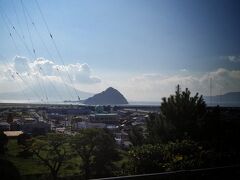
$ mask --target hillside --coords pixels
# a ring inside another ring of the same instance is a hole
[[[210,96],[204,96],[204,98],[207,104],[218,104],[222,106],[240,106],[240,92],[230,92],[222,95]]]

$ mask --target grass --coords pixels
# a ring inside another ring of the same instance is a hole
[[[44,166],[37,160],[31,157],[29,158],[23,158],[18,156],[18,154],[21,150],[18,144],[16,139],[10,139],[8,143],[7,149],[8,149],[4,157],[4,159],[6,159],[13,163],[17,168],[19,171],[21,175],[35,174],[42,173],[48,173],[48,169]]]
[[[7,149],[8,149],[6,153],[2,158],[8,160],[14,164],[17,168],[22,176],[27,175],[45,174],[49,174],[50,172],[48,168],[39,160],[38,159],[33,157],[25,158],[21,157],[18,155],[21,150],[21,147],[17,144],[17,140],[15,139],[10,139],[8,142]],[[79,175],[80,173],[80,168],[79,166],[81,162],[81,158],[76,155],[76,156],[72,158],[65,162],[63,166],[61,167],[59,172],[59,176],[70,176]],[[126,152],[121,150],[119,150],[120,156],[121,156],[120,160],[116,162],[116,166],[121,169],[122,164],[127,161],[126,160]]]
[[[3,158],[10,161],[11,162],[16,166],[19,171],[21,175],[41,174],[47,174],[49,173],[49,169],[45,166],[42,163],[42,162],[37,159],[33,157],[25,158],[19,157],[18,154],[21,150],[20,146],[17,144],[17,140],[15,139],[10,139],[7,146],[7,151]],[[79,166],[80,161],[81,161],[79,157],[75,157],[65,162],[65,163],[61,168],[59,174],[61,176],[65,176],[76,175],[80,173]]]

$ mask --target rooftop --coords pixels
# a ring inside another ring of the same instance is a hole
[[[8,136],[9,137],[16,137],[20,135],[21,134],[23,134],[23,131],[4,131],[4,134]]]

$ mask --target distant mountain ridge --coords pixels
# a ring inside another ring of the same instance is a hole
[[[222,95],[210,96],[204,96],[205,101],[210,102],[210,101],[217,102],[221,101],[224,102],[240,102],[240,92],[230,92]]]
[[[100,105],[115,105],[124,104],[128,104],[128,102],[126,98],[117,90],[111,87],[109,87],[104,91],[100,93],[96,94],[93,96],[83,101],[85,103],[83,104]]]
[[[75,92],[81,99],[85,99],[90,97],[94,94],[78,90],[75,88],[68,85],[64,85],[60,83],[55,83],[54,86],[50,83],[46,83],[45,81],[44,85],[45,91],[48,97],[48,100],[53,102],[54,101],[73,100],[77,99]],[[4,101],[11,100],[15,101],[14,100],[18,101],[19,100],[27,100],[27,98],[31,100],[29,101],[40,101],[39,96],[38,98],[34,92],[35,92],[39,95],[41,95],[41,98],[45,98],[42,91],[41,90],[38,85],[34,84],[36,85],[27,88],[23,90],[19,90],[14,92],[6,92],[0,93],[0,101],[2,100]]]

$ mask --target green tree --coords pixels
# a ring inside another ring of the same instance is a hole
[[[48,134],[45,136],[40,136],[37,138],[33,138],[30,145],[30,150],[44,165],[48,167],[51,173],[53,179],[57,179],[57,177],[58,173],[64,162],[70,158],[71,156],[71,152],[67,142],[67,138],[65,135],[61,134]]]
[[[162,152],[163,152],[163,146],[159,144],[152,145],[150,144],[146,144],[142,146],[137,146],[128,151],[128,161],[126,167],[129,172],[130,170],[130,174],[136,174],[151,173],[164,171],[164,167],[163,169],[164,163],[164,156]]]
[[[118,152],[116,149],[115,141],[114,139],[109,133],[102,129],[83,129],[75,136],[73,138],[71,142],[72,147],[77,153],[80,157],[82,161],[80,168],[83,169],[83,173],[86,180],[87,179],[91,177],[104,177],[112,175],[112,171],[114,167],[114,166],[113,162],[117,160],[118,160]]]
[[[17,142],[20,147],[21,151],[19,151],[19,156],[24,158],[28,158],[28,157],[32,156],[32,154],[29,149],[30,147],[28,146],[30,141],[31,141],[31,136],[29,134],[23,133],[24,134],[20,134],[17,138]]]
[[[152,113],[150,114],[149,115],[149,119],[146,124],[147,126],[147,140],[145,140],[149,143],[165,143],[170,140],[172,139],[172,137],[170,133],[173,128],[173,126],[167,121],[165,117],[160,114],[156,113]]]
[[[146,144],[142,146],[134,147],[130,150],[128,152],[129,159],[127,168],[129,169],[131,174],[153,173],[160,172],[177,170],[190,169],[202,168],[207,167],[213,167],[215,162],[216,158],[214,151],[210,150],[205,150],[200,144],[196,142],[191,140],[186,139],[179,141],[170,141],[165,144]]]
[[[185,91],[181,91],[181,89],[179,85],[178,85],[176,89],[175,95],[171,95],[171,96],[167,98],[163,98],[162,101],[160,109],[161,115],[159,119],[164,120],[168,123],[171,128],[170,129],[173,137],[181,139],[186,138],[184,137],[189,136],[193,138],[197,138],[199,132],[202,125],[203,120],[206,114],[206,106],[205,101],[204,101],[202,96],[201,96],[197,93],[193,96],[191,96],[191,92],[186,88]]]
[[[131,126],[131,127],[128,133],[129,139],[133,146],[140,146],[144,144],[145,138],[143,134],[143,129],[141,127],[137,126]]]

